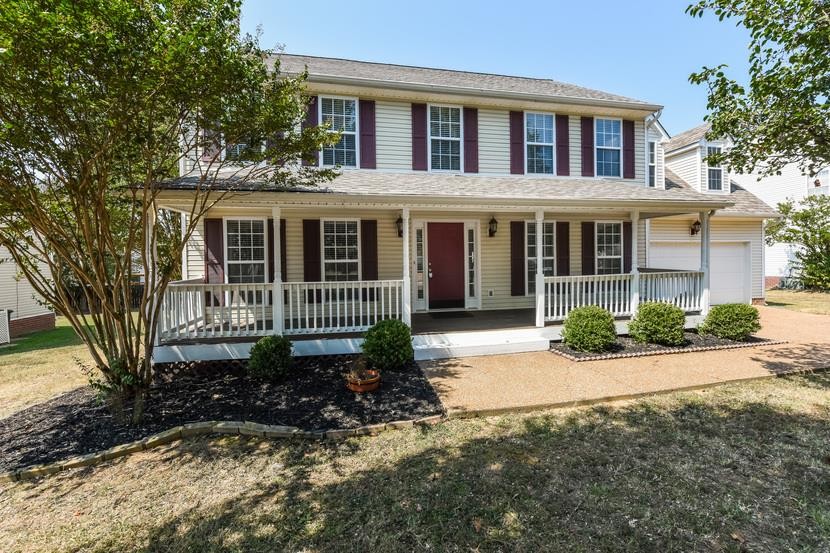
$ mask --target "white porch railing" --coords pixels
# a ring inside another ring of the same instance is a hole
[[[357,332],[364,331],[382,319],[401,319],[403,311],[403,280],[377,280],[373,281],[303,282],[289,282],[282,285],[285,292],[285,328],[285,335]]]
[[[632,282],[633,274],[614,274],[612,275],[594,275],[551,277],[545,277],[545,321],[560,321],[565,319],[567,315],[572,309],[589,305],[596,305],[609,311],[615,316],[623,316],[630,315]]]
[[[640,284],[640,302],[663,302],[672,304],[688,312],[701,310],[701,304],[703,273],[698,271],[669,271],[665,272],[648,272],[639,274]]]

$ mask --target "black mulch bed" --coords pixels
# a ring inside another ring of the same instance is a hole
[[[667,346],[635,342],[630,336],[618,336],[617,343],[613,345],[609,351],[602,353],[584,352],[575,350],[563,343],[557,342],[551,344],[551,351],[575,361],[584,361],[619,358],[713,350],[720,349],[729,349],[765,345],[777,344],[782,342],[753,336],[742,342],[706,335],[702,335],[692,331],[685,331],[685,344],[678,346]]]
[[[108,407],[99,403],[90,388],[80,388],[14,414],[0,421],[0,471],[12,470],[30,465],[61,460],[72,456],[96,452],[124,443],[137,440],[184,423],[213,420],[247,420],[265,424],[296,426],[304,430],[347,428],[396,420],[415,419],[444,412],[437,395],[419,368],[414,363],[403,371],[383,371],[381,387],[373,393],[356,394],[346,389],[343,375],[354,361],[349,355],[303,359],[284,382],[273,384],[250,380],[237,368],[230,367],[225,375],[181,375],[171,382],[154,387],[148,400],[143,424],[139,427],[118,424]]]

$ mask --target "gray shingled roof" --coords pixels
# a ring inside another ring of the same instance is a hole
[[[678,134],[673,137],[664,144],[664,150],[666,154],[694,143],[698,142],[704,137],[711,127],[710,123],[703,123],[703,124]]]
[[[755,195],[743,188],[733,181],[731,181],[731,193],[727,198],[735,203],[733,205],[719,210],[716,214],[725,215],[743,215],[741,216],[754,215],[772,218],[779,216],[778,212],[772,208]],[[692,190],[691,186],[669,169],[666,169],[666,190]]]
[[[633,108],[657,111],[661,106],[623,96],[553,80],[410,66],[291,54],[280,54],[271,58],[272,64],[276,57],[281,60],[281,70],[290,74],[296,74],[308,67],[310,81],[326,82],[330,78],[363,81],[375,81],[379,83],[430,87],[434,89],[452,89],[456,92],[517,94],[522,95],[548,97],[552,100],[571,99],[585,101],[611,102],[628,105]]]
[[[602,202],[620,202],[639,201],[711,204],[714,209],[731,202],[731,198],[715,197],[699,193],[687,186],[678,186],[666,191],[617,181],[588,178],[547,178],[519,176],[488,176],[424,172],[402,173],[373,170],[344,170],[339,176],[327,184],[312,188],[283,189],[270,191],[287,192],[327,193],[371,197],[443,198],[492,201],[499,200],[565,202],[573,201]],[[254,191],[269,191],[265,185],[260,183],[250,183],[241,188],[236,185],[233,178],[217,181],[219,186]],[[198,182],[198,177],[184,177],[168,183],[167,189],[193,189]]]

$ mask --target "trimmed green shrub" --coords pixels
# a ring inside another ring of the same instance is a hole
[[[281,379],[287,375],[293,364],[292,343],[288,338],[279,335],[263,337],[255,343],[251,350],[247,366],[248,375],[254,378],[273,381]]]
[[[685,341],[684,335],[685,315],[683,310],[671,304],[656,302],[648,302],[640,304],[636,314],[629,325],[629,334],[636,342],[657,344],[671,346],[682,345]]]
[[[377,370],[398,369],[405,367],[414,357],[410,327],[398,319],[387,319],[377,323],[365,333],[362,349],[370,367]]]
[[[759,313],[756,307],[745,304],[724,304],[712,307],[707,317],[699,328],[699,332],[712,335],[721,338],[739,341],[744,341],[752,334],[760,330]]]
[[[609,350],[616,342],[616,334],[613,315],[608,311],[597,306],[586,306],[572,310],[568,315],[563,324],[562,337],[564,343],[574,350],[599,353]]]

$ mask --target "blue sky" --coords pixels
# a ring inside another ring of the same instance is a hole
[[[548,78],[569,82],[654,102],[665,106],[662,122],[673,135],[698,124],[706,112],[706,89],[688,82],[689,74],[704,65],[729,64],[729,72],[743,81],[746,76],[748,33],[731,22],[719,22],[709,13],[702,20],[684,14],[690,0],[595,0],[561,1],[455,2],[444,0],[330,2],[326,0],[300,2],[245,0],[243,7],[243,31],[252,32],[261,25],[263,47],[285,46],[286,52],[423,66]]]

